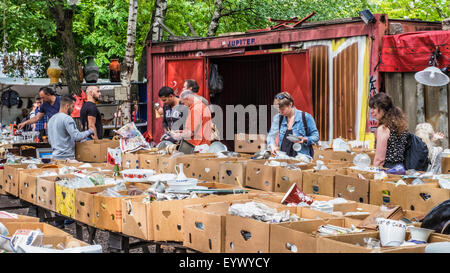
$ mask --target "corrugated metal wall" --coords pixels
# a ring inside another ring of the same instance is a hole
[[[353,131],[356,120],[358,86],[358,44],[354,43],[337,55],[333,60],[333,79],[334,117],[334,128],[333,132],[335,138],[340,137],[346,139],[355,139],[357,134]]]
[[[314,118],[318,129],[320,133],[320,140],[329,140],[329,81],[328,46],[314,46],[310,48],[310,61],[312,85],[312,94],[314,110]]]

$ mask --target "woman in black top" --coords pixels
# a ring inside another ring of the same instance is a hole
[[[369,104],[371,111],[373,117],[378,120],[379,124],[376,133],[376,152],[374,161],[374,165],[380,167],[391,168],[398,164],[403,164],[405,159],[405,151],[409,135],[407,123],[405,116],[401,109],[393,105],[391,97],[384,93],[378,93],[370,99]]]

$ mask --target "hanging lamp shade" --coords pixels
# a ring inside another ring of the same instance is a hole
[[[431,86],[443,86],[448,84],[450,80],[448,76],[445,74],[438,68],[434,66],[432,66],[427,68],[422,71],[415,73],[415,77],[416,81],[424,85]]]

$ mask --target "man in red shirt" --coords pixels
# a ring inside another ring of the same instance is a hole
[[[184,130],[172,133],[173,139],[179,139],[183,138],[190,143],[195,146],[206,144],[211,145],[211,113],[207,105],[206,105],[191,91],[183,91],[180,95],[180,102],[185,106],[189,107],[189,112],[184,126]]]

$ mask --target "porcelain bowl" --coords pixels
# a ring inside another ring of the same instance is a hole
[[[434,230],[417,227],[411,226],[408,227],[408,228],[411,234],[411,240],[423,242],[427,242],[430,235],[431,234],[435,231]]]
[[[198,180],[199,179],[192,178],[188,178],[183,180],[178,180],[176,179],[167,181],[167,185],[169,186],[169,190],[176,191],[185,191],[192,188],[197,186]]]

